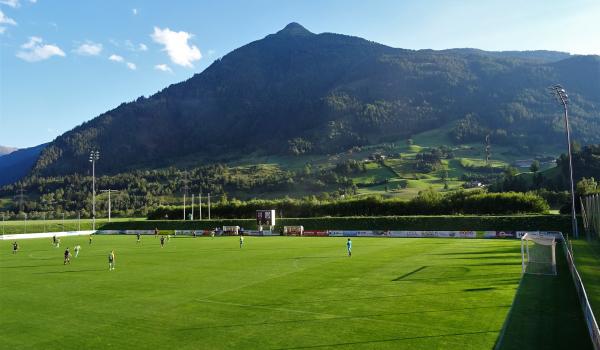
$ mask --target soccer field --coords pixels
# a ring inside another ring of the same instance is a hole
[[[240,250],[237,237],[172,238],[162,249],[157,238],[145,235],[138,246],[134,236],[95,236],[92,244],[88,246],[87,237],[63,238],[60,249],[53,247],[49,239],[21,240],[18,254],[12,255],[9,241],[0,241],[0,348],[13,349],[167,349],[400,349],[490,349],[494,347],[515,297],[521,276],[519,240],[405,239],[353,238],[353,257],[346,257],[345,238],[248,237]],[[558,330],[563,330],[575,337],[587,337],[581,321],[570,309],[572,319],[563,318],[543,325],[546,341],[561,337],[561,344],[578,345]],[[64,267],[62,257],[65,246],[72,247],[77,242],[83,247],[80,256]],[[108,271],[107,255],[115,248],[116,271]],[[548,311],[534,311],[532,323],[548,316]],[[548,282],[571,277],[562,270],[558,277],[542,276]],[[505,348],[510,348],[510,339],[504,339]],[[551,298],[552,292],[540,290]]]

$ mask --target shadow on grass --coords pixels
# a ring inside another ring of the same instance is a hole
[[[419,272],[428,267],[429,266],[422,266],[418,268],[405,274],[398,277],[392,280],[393,281],[398,281],[410,276],[414,274]]]
[[[512,309],[506,322],[504,332],[497,341],[496,349],[592,349],[592,346],[572,279],[561,246],[557,245],[556,250],[558,276],[536,275],[524,275],[514,300]]]

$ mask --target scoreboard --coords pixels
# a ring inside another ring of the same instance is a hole
[[[275,226],[275,210],[257,210],[256,213],[257,226]]]

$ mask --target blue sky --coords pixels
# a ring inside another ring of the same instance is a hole
[[[578,54],[600,54],[600,1],[594,0],[462,1],[369,1],[359,0],[213,1],[39,0],[0,0],[0,145],[27,147],[50,141],[60,134],[108,110],[142,95],[148,96],[169,85],[186,79],[203,70],[215,59],[242,45],[278,31],[291,21],[299,22],[314,33],[333,32],[358,36],[392,46],[412,49],[433,48],[473,47],[488,50],[524,50],[543,49],[563,51]]]

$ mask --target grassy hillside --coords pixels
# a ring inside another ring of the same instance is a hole
[[[529,152],[519,147],[497,146],[493,144],[489,168],[485,164],[484,144],[454,144],[449,136],[455,124],[449,123],[436,129],[415,135],[409,139],[398,139],[392,142],[352,148],[346,151],[327,155],[263,155],[251,153],[240,159],[219,165],[211,165],[200,168],[189,168],[187,162],[177,163],[174,168],[151,169],[109,176],[103,174],[101,164],[98,165],[98,189],[120,190],[112,195],[113,214],[117,216],[144,216],[147,210],[160,205],[179,205],[183,203],[184,178],[189,178],[188,205],[193,192],[196,196],[202,191],[206,204],[206,193],[211,193],[213,202],[234,198],[245,200],[255,198],[269,199],[286,197],[297,198],[312,196],[331,198],[374,195],[404,199],[414,198],[420,191],[431,188],[438,191],[445,192],[462,189],[466,182],[483,178],[492,179],[506,167],[520,161],[557,157],[560,148],[549,148],[542,152]],[[74,175],[66,177],[29,179],[24,186],[26,204],[25,211],[29,213],[36,211],[59,216],[63,211],[75,218],[80,211],[82,216],[91,216],[91,180],[89,176]],[[20,186],[6,186],[0,189],[0,211],[14,211],[18,206],[17,196]],[[106,193],[97,193],[97,210],[106,217],[108,197]],[[437,163],[423,163],[422,158],[428,156],[433,152],[439,153]],[[542,171],[549,176],[558,171],[549,164],[542,164]],[[518,169],[526,180],[531,183],[531,174],[527,167]]]

